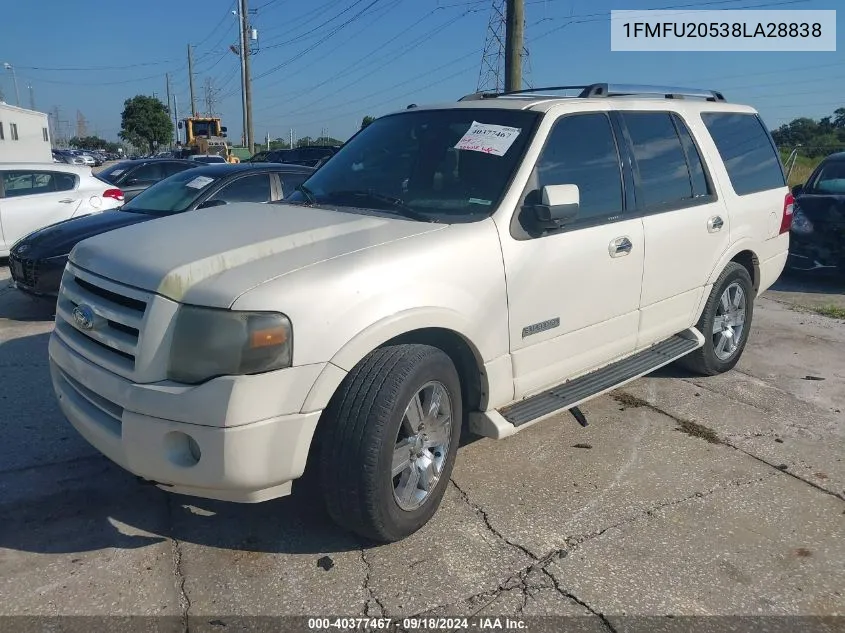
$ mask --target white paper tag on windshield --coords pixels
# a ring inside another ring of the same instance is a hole
[[[481,123],[473,121],[472,125],[455,146],[456,149],[474,151],[501,156],[505,154],[521,132],[520,128]]]
[[[200,189],[212,183],[214,179],[209,177],[203,176],[199,176],[185,184],[187,185],[185,186]]]
[[[118,176],[122,174],[126,170],[120,169],[119,169],[111,172],[111,175],[114,176]]]

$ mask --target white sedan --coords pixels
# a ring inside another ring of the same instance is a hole
[[[112,209],[122,205],[124,197],[121,190],[99,179],[92,174],[90,167],[65,164],[45,163],[0,163],[0,257],[7,257],[13,244],[21,238],[42,227],[70,218]]]

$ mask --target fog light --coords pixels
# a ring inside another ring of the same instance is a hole
[[[174,464],[181,467],[191,467],[197,464],[201,458],[201,450],[197,442],[190,436],[182,432],[174,431],[167,434],[164,439],[165,448],[169,460]]]

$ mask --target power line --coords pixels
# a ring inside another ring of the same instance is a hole
[[[355,7],[365,0],[355,0],[353,3],[335,15],[309,30],[294,37],[288,40],[276,43],[269,42],[262,47],[265,49],[271,49],[276,48],[300,41],[309,35],[318,31],[354,8]]]
[[[430,42],[430,37],[437,33],[443,32],[447,28],[456,24],[463,18],[480,11],[480,9],[473,9],[464,12],[456,17],[451,17],[420,35],[415,39],[394,51],[389,51],[365,64],[361,63],[399,38],[436,12],[434,10],[423,16],[411,25],[368,53],[331,76],[308,89],[299,91],[287,101],[294,101],[311,93],[323,86],[342,76],[349,77],[348,71],[352,70],[352,76],[363,71],[370,74],[394,63],[402,57],[424,44]],[[358,84],[360,80],[355,80],[340,86],[332,86],[332,90],[337,92]],[[261,112],[277,105],[281,102],[277,102],[268,106],[262,107]],[[307,108],[323,100],[319,99],[300,108]],[[374,63],[378,64],[380,59],[388,59],[385,63],[370,68]]]

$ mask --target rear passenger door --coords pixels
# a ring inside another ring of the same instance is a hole
[[[0,252],[8,250],[14,242],[32,232],[47,225],[71,218],[81,203],[81,197],[77,189],[78,179],[74,174],[60,172],[21,170],[5,170],[0,172],[3,193],[0,199],[0,220],[5,247],[0,247]]]
[[[645,237],[645,256],[640,304],[640,319],[637,347],[641,348],[664,339],[693,325],[700,299],[711,273],[730,244],[729,218],[724,205],[717,195],[701,152],[685,121],[678,114],[662,111],[621,111],[617,113],[632,158],[638,212],[642,215]]]
[[[626,187],[623,183],[623,165],[610,117],[605,113],[564,114],[554,123],[539,157],[523,198],[528,202],[537,199],[544,185],[577,185],[581,199],[577,219],[556,230],[532,231],[531,216],[524,206],[508,234],[501,237],[508,293],[510,341],[516,400],[631,353],[635,347],[639,321],[640,284],[642,279],[644,250],[642,219],[627,214]]]

